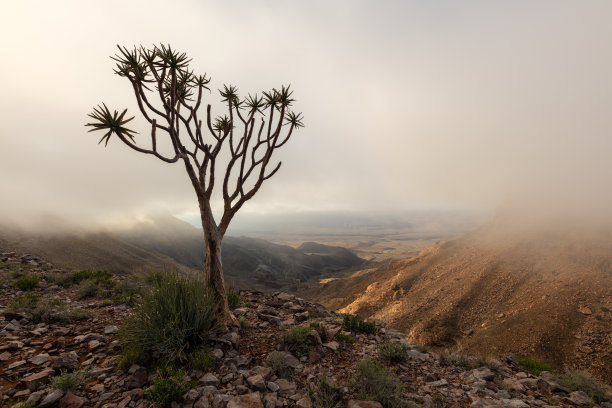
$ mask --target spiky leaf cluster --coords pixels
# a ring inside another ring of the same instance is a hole
[[[126,109],[120,114],[116,110],[112,113],[104,103],[96,108],[88,116],[96,121],[85,125],[93,128],[89,130],[89,132],[101,130],[105,130],[106,132],[99,142],[99,144],[105,141],[105,147],[113,133],[121,137],[129,137],[132,141],[134,140],[133,136],[136,132],[124,126],[127,123],[134,119],[134,116],[125,120]]]

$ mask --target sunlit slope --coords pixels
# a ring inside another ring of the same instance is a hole
[[[346,312],[356,313],[386,321],[392,326],[406,332],[413,341],[439,347],[452,346],[468,354],[487,355],[500,355],[511,351],[523,356],[537,356],[558,366],[567,365],[589,369],[612,382],[612,254],[612,230],[608,228],[588,227],[579,224],[563,227],[557,225],[519,226],[511,219],[498,219],[475,231],[441,243],[423,252],[416,258],[388,264],[383,267],[326,283],[317,296],[318,300]]]

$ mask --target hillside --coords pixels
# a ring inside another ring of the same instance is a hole
[[[120,346],[124,333],[121,329],[137,307],[140,295],[115,297],[129,288],[145,293],[148,284],[131,277],[111,276],[111,281],[100,286],[89,279],[67,289],[57,284],[74,278],[74,274],[62,271],[38,257],[8,252],[0,256],[0,407],[82,408],[87,407],[149,408],[163,406],[197,408],[299,408],[328,407],[369,408],[505,407],[509,408],[594,406],[610,408],[610,393],[587,377],[589,386],[577,389],[563,377],[545,373],[538,377],[527,372],[510,355],[500,361],[484,361],[448,353],[440,354],[429,352],[414,344],[409,344],[401,333],[384,327],[383,322],[371,322],[367,331],[347,324],[345,317],[291,294],[279,292],[267,295],[253,291],[241,291],[239,304],[233,311],[242,324],[225,334],[209,333],[200,349],[189,350],[189,360],[175,363],[183,372],[165,371],[155,360],[129,363]],[[16,276],[25,272],[38,278],[34,288],[25,293],[15,287]],[[100,290],[83,297],[83,289],[94,285]],[[294,333],[304,333],[306,337],[296,337]]]
[[[60,224],[54,226],[58,232],[31,232],[13,227],[0,227],[0,247],[17,249],[22,252],[36,253],[55,264],[70,269],[104,269],[118,273],[147,273],[157,270],[172,269],[200,271],[203,267],[204,255],[204,242],[202,232],[190,224],[170,216],[160,216],[136,224],[128,228],[92,232],[82,231],[78,232],[62,229]],[[233,286],[256,288],[262,290],[289,287],[314,279],[324,274],[333,274],[339,271],[362,265],[365,261],[344,248],[311,243],[318,250],[314,251],[308,246],[302,249],[272,243],[262,239],[227,236],[223,243],[223,259],[225,276]]]
[[[537,357],[557,366],[569,366],[588,369],[608,382],[612,381],[612,229],[585,225],[534,224],[526,225],[511,217],[499,217],[483,227],[459,237],[441,242],[411,259],[387,263],[382,267],[347,273],[322,281],[321,285],[306,291],[309,297],[337,310],[380,319],[406,334],[410,341],[441,348],[452,347],[469,354],[498,356],[509,351],[521,356]]]

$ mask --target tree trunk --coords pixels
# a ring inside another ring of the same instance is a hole
[[[212,212],[207,210],[205,206],[201,210],[202,224],[204,232],[205,246],[205,253],[204,272],[208,288],[212,291],[212,293],[219,305],[218,312],[219,320],[226,326],[230,325],[234,326],[238,325],[237,320],[231,312],[228,305],[222,262],[222,240],[223,236],[220,234],[212,216]]]

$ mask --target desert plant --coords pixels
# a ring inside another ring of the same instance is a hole
[[[101,294],[101,290],[99,286],[93,281],[87,280],[79,284],[77,291],[77,298],[79,299],[92,298],[97,297]]]
[[[316,387],[309,390],[309,394],[314,408],[334,408],[339,406],[342,401],[342,393],[340,388],[328,380],[326,375],[323,375]]]
[[[563,374],[554,376],[553,379],[560,384],[573,391],[583,391],[592,398],[595,402],[600,403],[609,400],[608,392],[610,388],[599,382],[597,379],[587,372],[582,370],[568,370]]]
[[[368,359],[357,363],[357,376],[355,382],[355,387],[359,392],[358,398],[365,400],[374,400],[380,402],[384,408],[402,408],[411,406],[410,402],[402,398],[402,383],[396,376],[387,370],[380,362]]]
[[[540,360],[533,358],[522,358],[518,360],[519,366],[523,368],[533,375],[538,376],[545,371],[551,371],[551,367],[546,363]]]
[[[205,241],[204,261],[207,283],[218,303],[220,319],[225,322],[232,320],[227,298],[222,263],[222,241],[232,219],[242,206],[255,195],[265,181],[272,177],[280,168],[281,163],[274,164],[273,154],[288,142],[294,131],[303,127],[301,114],[291,111],[294,100],[289,86],[241,98],[236,87],[225,85],[219,91],[226,114],[213,117],[210,104],[201,104],[210,80],[206,75],[197,76],[190,67],[190,60],[187,55],[163,44],[152,48],[136,47],[129,49],[118,45],[119,53],[111,58],[116,62],[115,73],[129,81],[141,113],[151,129],[150,143],[135,140],[136,132],[126,126],[133,118],[126,117],[127,110],[111,112],[105,104],[101,104],[88,115],[94,121],[86,124],[91,130],[104,132],[100,142],[108,143],[111,137],[115,136],[131,149],[157,158],[167,163],[180,163],[184,167],[197,196]],[[223,214],[217,221],[212,211],[213,189],[222,187]],[[158,141],[171,147],[168,154],[158,149]],[[225,172],[220,167],[221,159],[227,154]],[[224,180],[215,184],[215,174]],[[205,114],[200,112],[202,105],[207,105]]]
[[[237,319],[241,329],[244,330],[248,329],[251,327],[249,322],[243,317],[241,317]]]
[[[409,347],[405,344],[387,342],[389,343],[384,343],[379,346],[379,351],[382,358],[386,361],[393,363],[397,363],[404,362],[408,359],[408,355]]]
[[[110,272],[105,270],[99,270],[95,271],[91,270],[81,270],[73,273],[71,277],[71,282],[74,284],[78,284],[85,280],[90,280],[94,281],[97,285],[103,285],[109,287],[113,285],[112,276],[114,275]]]
[[[214,358],[208,351],[198,350],[194,352],[189,356],[189,363],[191,368],[203,371],[213,366],[214,362]]]
[[[374,334],[377,332],[376,325],[372,322],[367,322],[363,319],[358,316],[354,316],[346,314],[345,313],[343,321],[343,328],[348,331],[350,331],[355,333]]]
[[[313,346],[310,337],[309,339],[309,334],[312,329],[309,327],[296,327],[285,332],[282,337],[281,344],[285,350],[299,357],[307,355]]]
[[[192,388],[192,383],[184,381],[185,372],[181,370],[177,370],[171,367],[165,367],[158,370],[156,378],[153,381],[153,385],[144,392],[146,398],[154,402],[162,408],[169,407],[174,401],[178,401],[184,394]]]
[[[14,282],[14,286],[23,291],[30,291],[37,287],[40,279],[38,275],[27,273],[21,276]]]
[[[45,322],[46,323],[65,322],[81,320],[88,317],[89,313],[83,309],[75,308],[69,308],[63,301],[56,299],[44,299],[32,294],[28,294],[15,298],[8,308],[9,312],[26,314],[31,321],[35,323]]]
[[[309,325],[309,327],[314,330],[317,331],[322,342],[326,342],[330,340],[329,335],[326,328],[323,324],[316,322],[314,322]]]
[[[230,288],[227,292],[227,296],[228,304],[229,308],[232,309],[236,308],[240,303],[240,298],[239,294],[235,291],[231,289]]]
[[[270,353],[266,359],[267,363],[277,377],[287,379],[291,379],[293,374],[292,369],[288,361],[288,355],[283,352],[275,351]]]
[[[86,380],[88,375],[86,372],[68,372],[62,369],[60,375],[56,376],[51,379],[51,388],[63,391],[75,390],[81,386]]]
[[[216,318],[217,302],[207,289],[205,283],[200,279],[188,277],[184,278],[173,272],[166,272],[156,281],[121,329],[122,347],[132,350],[136,350],[147,356],[157,358],[165,362],[184,361],[190,352],[202,344],[210,335],[214,335],[218,330],[218,322]]]
[[[342,352],[345,349],[349,346],[353,344],[354,344],[355,340],[349,335],[340,332],[335,335],[335,339],[339,344],[338,351]]]
[[[37,404],[37,402],[31,401],[24,401],[20,402],[10,406],[10,408],[34,408]]]

